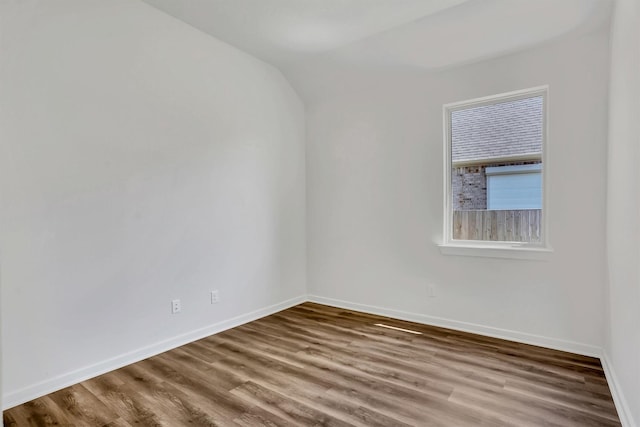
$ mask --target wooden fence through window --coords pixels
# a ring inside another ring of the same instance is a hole
[[[542,209],[530,209],[528,210],[454,210],[453,215],[453,238],[459,240],[478,240],[501,241],[532,242],[541,242],[541,227]]]

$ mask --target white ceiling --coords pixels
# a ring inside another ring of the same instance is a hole
[[[469,0],[187,0],[144,0],[148,3],[202,30],[264,59],[275,62],[290,59],[292,55],[331,50],[355,41],[464,2]]]
[[[212,35],[283,69],[300,64],[308,60],[328,57],[345,61],[415,66],[429,69],[440,68],[497,56],[536,45],[586,27],[590,27],[609,19],[611,0],[186,0],[143,0],[148,3]]]
[[[386,64],[404,65],[429,69],[437,69],[490,58],[535,46],[579,30],[587,30],[609,19],[611,2],[599,0],[470,0],[464,4],[372,36],[366,39],[347,46],[335,53],[346,59]]]

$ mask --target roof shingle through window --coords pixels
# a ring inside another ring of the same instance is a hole
[[[543,100],[542,96],[527,98],[453,111],[451,117],[452,157],[453,162],[464,162],[479,159],[499,158],[540,153],[542,149],[543,115]]]

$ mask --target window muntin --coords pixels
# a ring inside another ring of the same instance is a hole
[[[547,246],[544,207],[544,163],[546,139],[546,110],[547,88],[543,87],[445,105],[445,215],[444,244],[486,244],[491,246],[509,247],[526,245]]]

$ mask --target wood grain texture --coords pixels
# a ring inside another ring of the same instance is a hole
[[[3,415],[5,426],[233,426],[524,426],[621,426],[598,359],[486,337],[309,303],[304,304],[150,358],[7,410]],[[419,334],[382,327],[377,324],[412,330]]]
[[[542,209],[504,210],[484,210],[453,210],[452,222],[453,239],[460,240],[514,241],[519,242],[540,242],[542,231]]]

